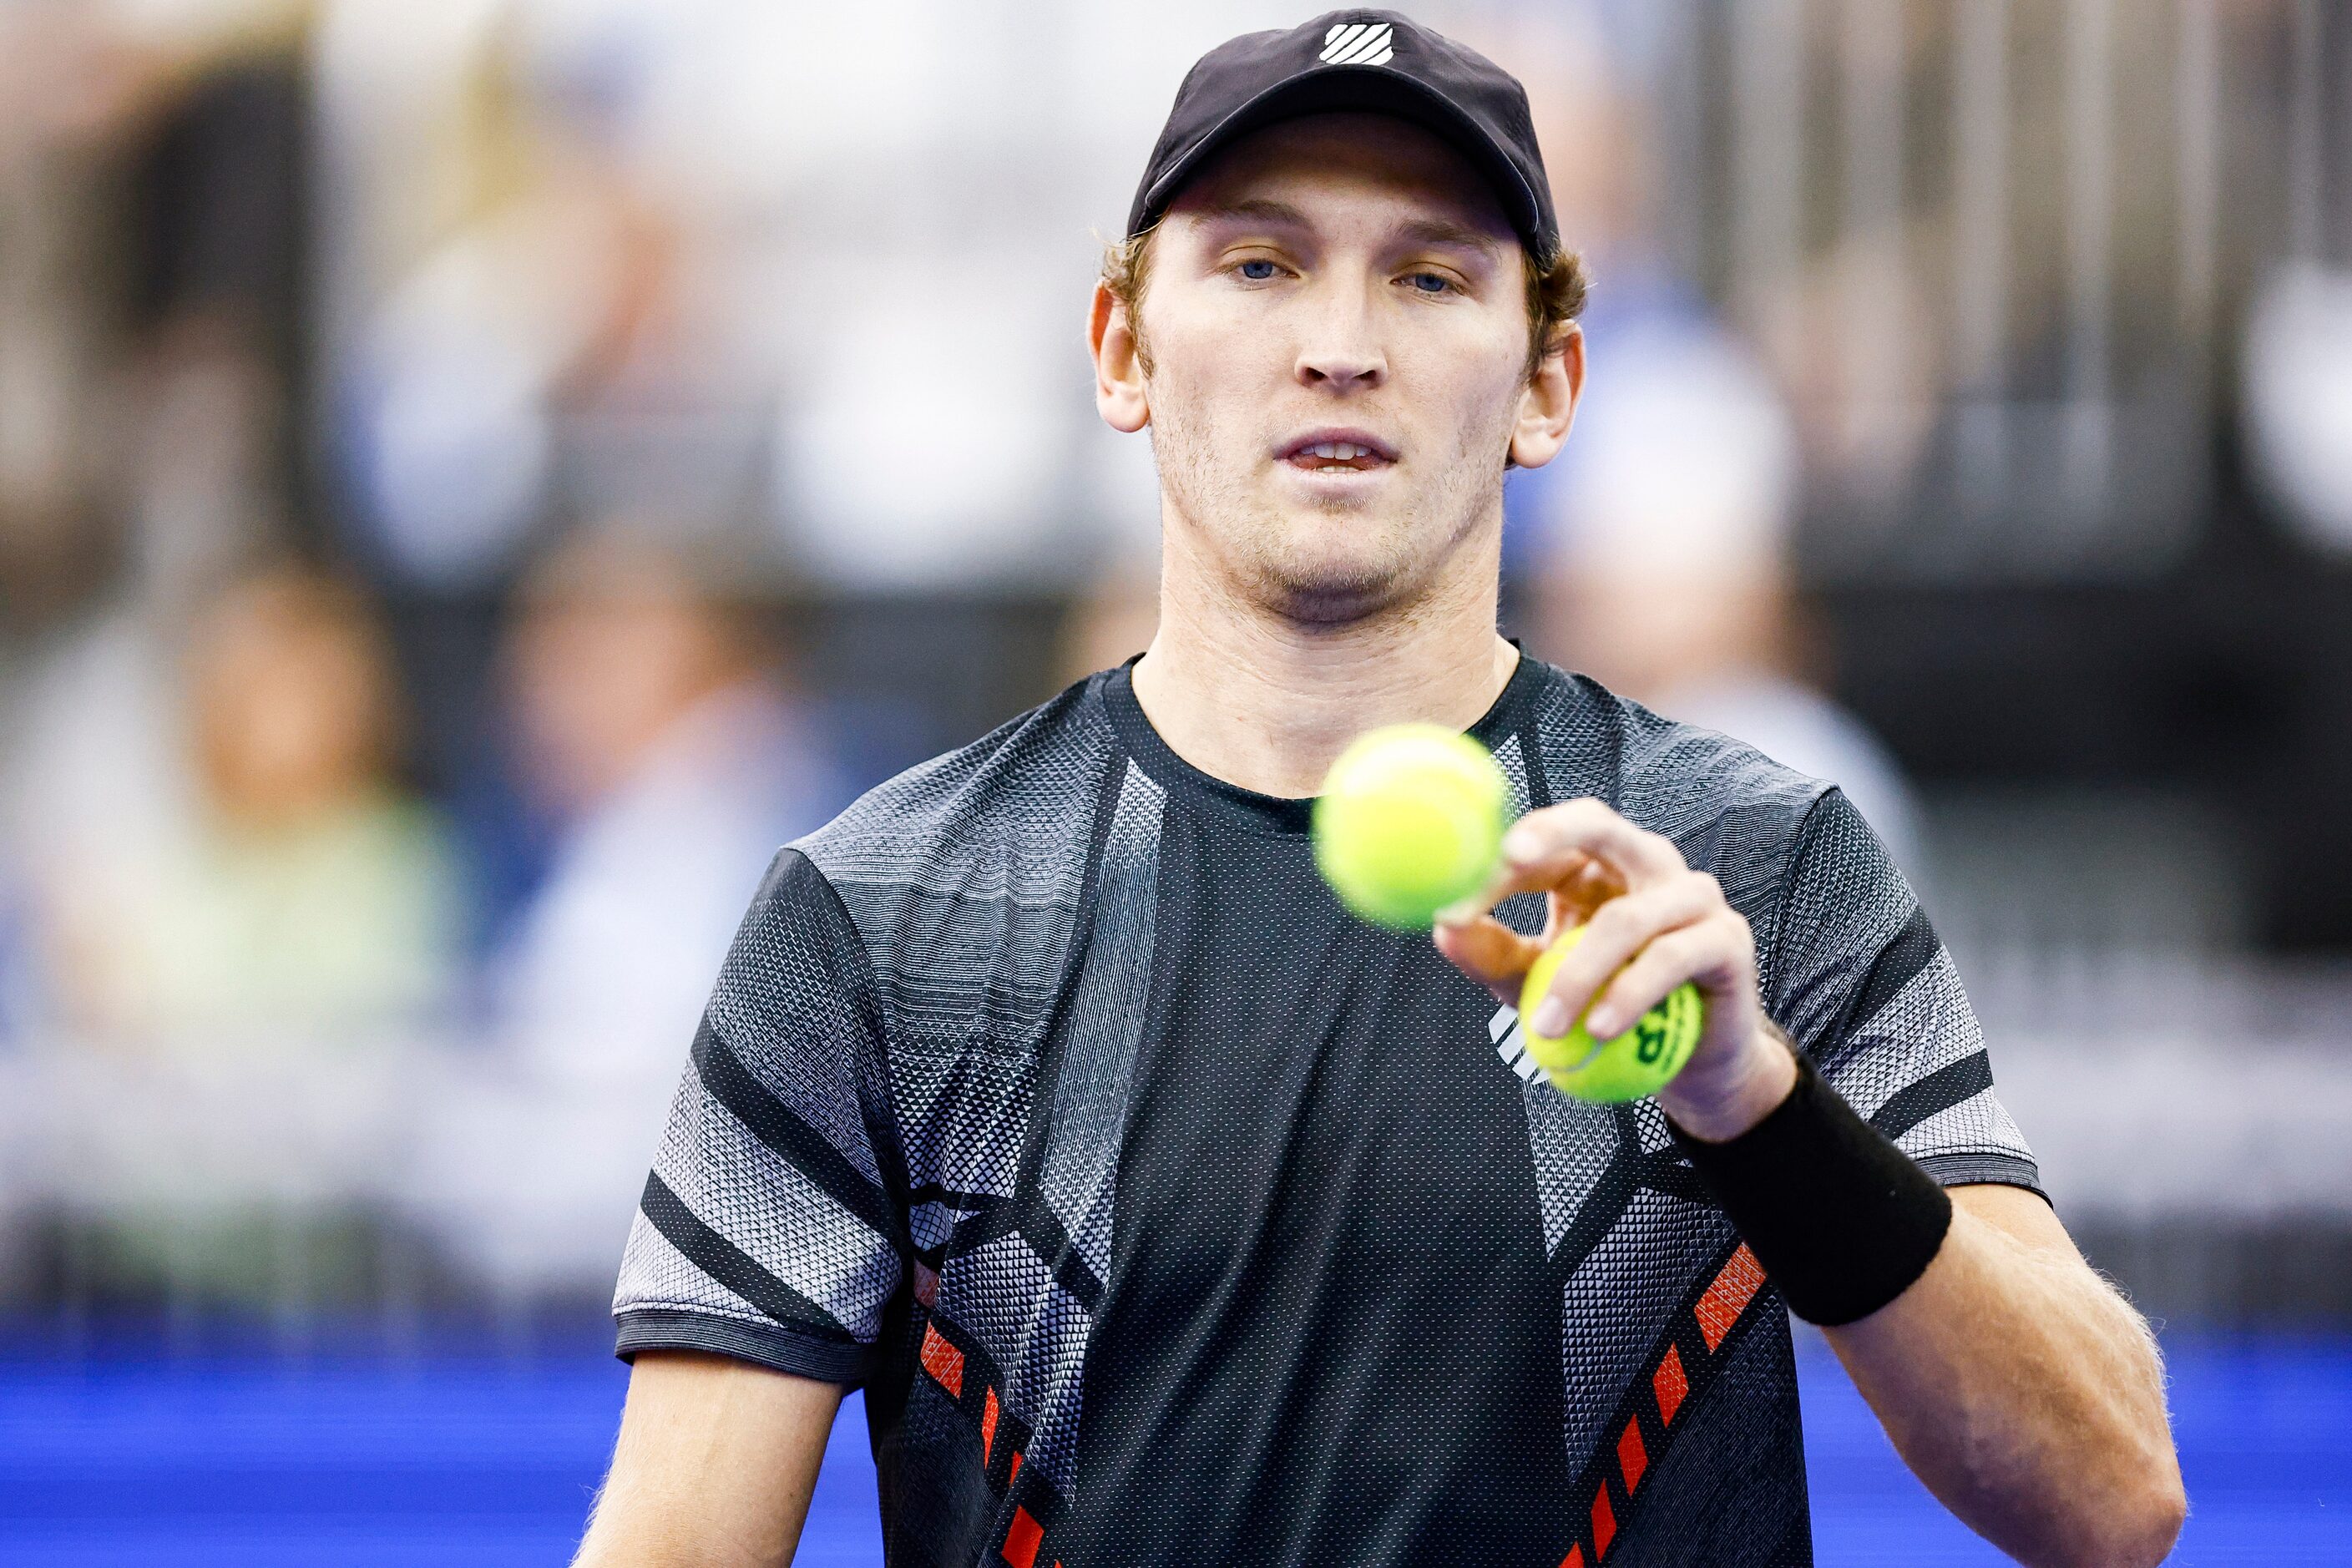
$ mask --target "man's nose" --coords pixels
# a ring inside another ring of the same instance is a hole
[[[1376,342],[1370,315],[1361,300],[1333,300],[1321,310],[1296,363],[1295,373],[1300,384],[1313,389],[1345,393],[1370,389],[1384,381],[1387,372],[1385,354]]]

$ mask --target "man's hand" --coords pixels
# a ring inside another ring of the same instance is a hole
[[[1505,836],[1501,871],[1481,896],[1443,915],[1433,934],[1436,945],[1457,967],[1508,1005],[1517,1005],[1525,975],[1537,958],[1566,931],[1585,924],[1586,937],[1561,964],[1528,1026],[1544,1035],[1559,1035],[1581,1015],[1594,1037],[1612,1038],[1685,981],[1696,985],[1706,1005],[1703,1034],[1687,1064],[1658,1097],[1674,1121],[1693,1136],[1714,1142],[1736,1138],[1780,1104],[1795,1085],[1795,1058],[1761,1010],[1752,933],[1710,875],[1691,868],[1669,839],[1636,826],[1598,799],[1585,798],[1530,812]],[[1522,937],[1488,913],[1501,900],[1528,891],[1548,894],[1549,914],[1541,939]]]
[[[2164,1411],[2161,1372],[2145,1324],[2084,1263],[2042,1198],[2010,1187],[1967,1187],[1955,1193],[1955,1219],[1935,1260],[1911,1288],[1870,1316],[1825,1332],[1907,1463],[1959,1518],[2025,1563],[2054,1568],[2135,1568],[2159,1561],[2179,1531],[2185,1505]],[[1619,1033],[1685,980],[1698,987],[1707,1007],[1704,1034],[1688,1064],[1658,1098],[1675,1121],[1693,1136],[1719,1142],[1739,1135],[1781,1102],[1795,1085],[1794,1055],[1761,1011],[1752,933],[1711,878],[1690,868],[1668,839],[1636,827],[1601,803],[1586,798],[1528,814],[1505,837],[1505,866],[1489,889],[1440,920],[1433,940],[1457,967],[1513,1005],[1533,961],[1566,930],[1586,923],[1587,936],[1561,965],[1530,1026],[1557,1035],[1590,1004],[1586,1026],[1598,1037]],[[1547,927],[1539,941],[1517,934],[1486,913],[1503,898],[1537,890],[1549,895]]]

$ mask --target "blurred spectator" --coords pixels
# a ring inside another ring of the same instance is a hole
[[[434,1205],[458,1205],[472,1217],[452,1228],[486,1277],[518,1291],[606,1285],[671,1088],[738,921],[777,847],[824,822],[845,799],[834,749],[788,687],[740,595],[740,568],[659,543],[643,531],[600,531],[557,552],[529,580],[505,661],[527,792],[558,824],[551,870],[492,962],[488,1020],[499,1080],[453,1110],[444,1146],[427,1161]]]
[[[1584,321],[1590,381],[1567,449],[1546,468],[1513,474],[1507,489],[1506,572],[1533,590],[1529,647],[1670,716],[1733,734],[1799,770],[1841,784],[1913,873],[1919,868],[1916,805],[1890,756],[1862,726],[1807,680],[1810,650],[1790,581],[1790,537],[1801,486],[1799,435],[1785,396],[1675,266],[1662,232],[1668,202],[1656,81],[1662,39],[1628,7],[1566,6],[1517,22],[1533,113],[1569,239],[1585,252],[1596,279]]]
[[[558,1071],[585,1077],[605,1072],[670,1074],[745,903],[776,847],[821,824],[844,800],[833,751],[779,682],[774,657],[715,564],[700,574],[684,552],[620,531],[590,537],[557,552],[530,579],[508,657],[526,789],[562,826],[552,869],[499,963],[499,1004],[511,1044]]]
[[[451,977],[456,910],[451,868],[438,825],[394,779],[399,709],[383,634],[362,599],[343,583],[291,566],[244,579],[197,616],[177,679],[165,688],[178,712],[142,711],[136,644],[100,651],[84,680],[63,679],[51,694],[54,709],[28,737],[38,746],[44,727],[71,727],[78,742],[39,755],[19,799],[20,856],[29,871],[49,1003],[66,1021],[105,1032],[142,1036],[298,1033],[333,1036],[413,1017],[442,996]],[[131,700],[128,734],[79,709],[76,697],[112,689]]]
[[[594,505],[599,480],[611,482],[583,448],[565,463],[565,421],[625,414],[633,399],[656,405],[674,396],[690,406],[671,412],[690,425],[702,414],[695,383],[715,374],[724,357],[684,342],[690,300],[679,293],[680,237],[658,205],[625,182],[593,139],[550,136],[530,142],[534,177],[528,189],[474,216],[392,288],[366,324],[343,397],[352,426],[343,435],[369,549],[404,577],[445,591],[497,581],[566,491]],[[618,458],[642,468],[654,457],[633,442]],[[673,472],[635,479],[675,479],[673,501],[685,501],[689,487]],[[634,438],[633,421],[621,416],[606,438]]]
[[[294,58],[303,7],[294,0],[206,0],[165,5],[29,1],[0,7],[0,574],[10,588],[0,612],[10,630],[51,626],[79,607],[114,564],[125,532],[143,587],[181,595],[174,611],[218,585],[221,572],[283,521],[295,497],[294,402],[299,394],[303,110]]]
[[[1594,376],[1559,475],[1540,491],[1537,642],[1541,651],[1668,715],[1737,736],[1788,765],[1843,785],[1908,872],[1921,871],[1916,805],[1894,761],[1863,725],[1807,680],[1810,651],[1786,557],[1797,482],[1795,439],[1780,396],[1735,341],[1702,315],[1658,312],[1596,332]]]

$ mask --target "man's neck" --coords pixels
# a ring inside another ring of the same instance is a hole
[[[1160,737],[1182,759],[1217,779],[1269,795],[1295,798],[1316,795],[1339,752],[1368,728],[1419,721],[1465,730],[1490,709],[1517,665],[1518,651],[1496,633],[1494,577],[1475,572],[1408,606],[1342,625],[1305,622],[1242,603],[1171,559],[1163,574],[1160,630],[1132,675],[1136,698]]]

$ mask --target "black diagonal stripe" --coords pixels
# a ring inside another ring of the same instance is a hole
[[[1992,1087],[1988,1054],[1980,1049],[1926,1076],[1895,1093],[1869,1120],[1873,1126],[1890,1139],[1897,1139],[1925,1120]]]
[[[862,1118],[877,1168],[897,1210],[910,1206],[905,1194],[911,1183],[888,1094],[887,1032],[868,950],[836,888],[803,855],[802,858],[820,889],[850,970],[846,996],[856,1011],[866,1037],[877,1047],[873,1073],[862,1076],[857,1094]]]
[[[951,1209],[961,1211],[979,1211],[1009,1203],[1011,1199],[1000,1194],[980,1193],[948,1186],[936,1181],[929,1181],[910,1190],[908,1199],[910,1205],[935,1202]]]
[[[1003,1204],[968,1215],[958,1223],[941,1252],[943,1260],[967,1255],[1006,1237],[1017,1235],[1052,1268],[1054,1280],[1090,1312],[1098,1305],[1105,1287],[1068,1236],[1063,1222],[1040,1194]]]
[[[1055,1281],[1091,1313],[1098,1308],[1103,1288],[1090,1266],[1068,1237],[1065,1226],[1040,1195],[1027,1209],[1022,1226],[1023,1235],[1038,1255],[1052,1264]]]
[[[786,1105],[751,1072],[706,1016],[695,1038],[690,1055],[705,1089],[765,1144],[871,1228],[904,1251],[912,1250],[904,1222],[884,1191],[862,1173],[831,1142]]]
[[[1644,1154],[1639,1163],[1637,1179],[1640,1187],[1696,1204],[1714,1205],[1717,1201],[1687,1161],[1680,1157],[1676,1147],[1671,1145]]]
[[[777,1277],[696,1215],[656,1173],[649,1173],[640,1204],[642,1212],[673,1247],[709,1276],[777,1321],[855,1343],[854,1338],[829,1311]]]
[[[1024,1231],[1024,1200],[1006,1200],[966,1215],[956,1223],[941,1253],[950,1259],[974,1252],[992,1242]]]
[[[1576,1206],[1576,1215],[1551,1252],[1552,1278],[1564,1284],[1570,1275],[1585,1267],[1585,1259],[1625,1215],[1625,1207],[1633,1201],[1635,1174],[1642,1161],[1642,1145],[1635,1142],[1632,1152],[1620,1144],[1580,1204]]]
[[[1577,1215],[1549,1259],[1555,1278],[1563,1281],[1583,1264],[1603,1238],[1619,1224],[1638,1191],[1646,1190],[1714,1207],[1717,1201],[1673,1144],[1655,1151],[1644,1151],[1632,1105],[1614,1107],[1619,1144],[1578,1209]]]
[[[1933,961],[1941,945],[1923,908],[1916,906],[1910,917],[1876,956],[1860,985],[1831,1024],[1811,1046],[1817,1061],[1832,1062],[1850,1038]]]

